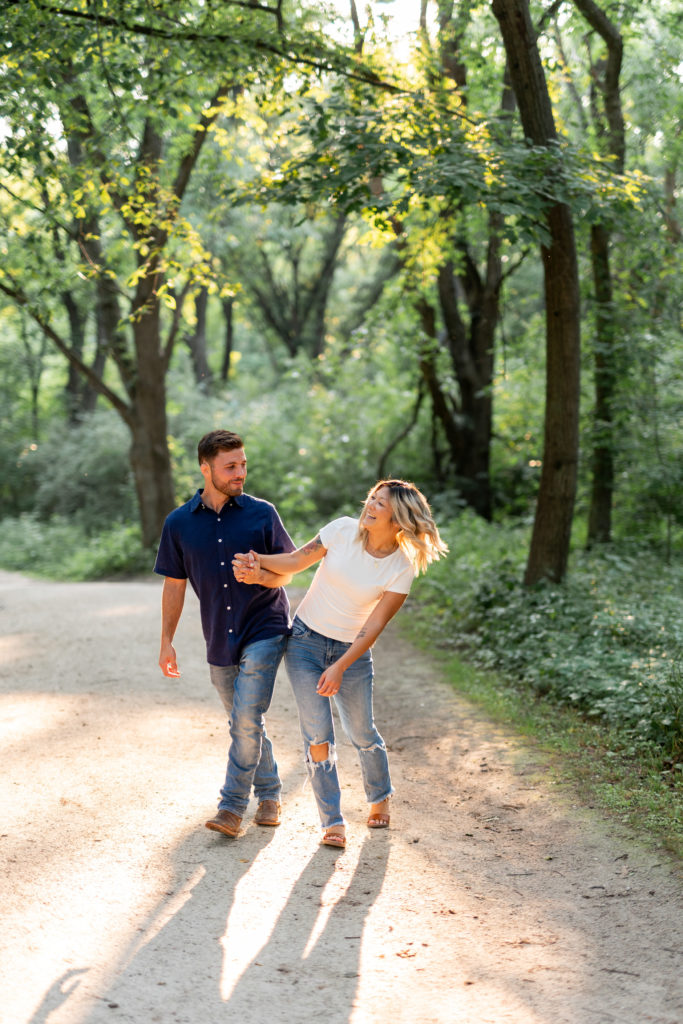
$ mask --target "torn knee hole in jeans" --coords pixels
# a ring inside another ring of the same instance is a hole
[[[336,745],[329,743],[327,744],[312,744],[307,747],[305,761],[310,770],[321,769],[328,772],[333,769],[337,761]],[[322,760],[316,760],[312,757],[311,750],[311,746],[323,746],[327,745],[328,749],[326,758]]]
[[[376,742],[368,747],[362,747],[358,748],[360,754],[371,753],[376,750],[380,750],[385,751],[387,746],[383,743]]]

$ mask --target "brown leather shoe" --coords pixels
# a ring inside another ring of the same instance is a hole
[[[204,824],[210,830],[216,831],[233,838],[239,834],[242,819],[233,812],[223,809],[218,811],[215,817]]]
[[[281,822],[281,804],[274,800],[265,800],[260,802],[253,821],[258,825],[267,826],[278,826]]]

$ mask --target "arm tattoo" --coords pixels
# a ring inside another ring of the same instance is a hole
[[[310,553],[314,553],[320,550],[323,546],[319,535],[317,535],[315,539],[306,544],[301,550],[306,554]]]

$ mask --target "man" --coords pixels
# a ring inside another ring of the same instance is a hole
[[[162,594],[162,622],[159,664],[166,677],[180,676],[173,640],[183,607],[188,578],[198,598],[211,678],[228,713],[231,739],[226,774],[215,818],[206,822],[206,827],[230,837],[238,836],[252,788],[259,803],[255,818],[257,825],[279,826],[281,783],[264,719],[271,700],[275,678],[290,627],[288,598],[282,586],[292,579],[263,570],[256,586],[237,581],[231,566],[234,553],[255,550],[271,553],[290,552],[295,548],[272,504],[244,493],[247,464],[242,438],[230,431],[215,430],[203,436],[198,445],[198,461],[205,484],[192,499],[169,514],[163,528],[154,571],[165,577]]]

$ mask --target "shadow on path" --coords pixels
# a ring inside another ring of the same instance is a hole
[[[324,1006],[327,1024],[343,1024],[351,1018],[359,984],[361,943],[367,917],[383,886],[391,843],[363,841],[357,851],[341,853],[318,846],[318,833],[295,836],[301,857],[284,856],[280,844],[285,837],[280,831],[249,827],[236,842],[198,830],[187,837],[173,855],[175,883],[155,909],[138,924],[137,935],[116,964],[109,964],[109,981],[98,986],[90,966],[70,968],[50,986],[28,1024],[46,1024],[57,1010],[59,1018],[86,1024],[123,1021],[141,1024],[180,1022],[256,1021],[268,1019],[268,1005],[287,1006],[287,1022],[306,1021]],[[93,967],[100,957],[93,950]]]

